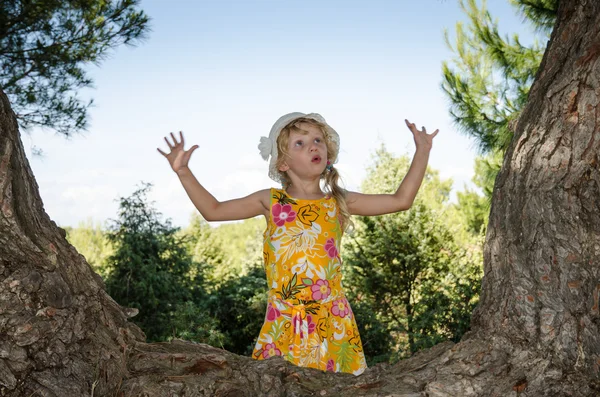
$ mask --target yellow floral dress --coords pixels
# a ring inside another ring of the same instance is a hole
[[[260,360],[279,355],[295,365],[320,369],[326,371],[361,374],[367,367],[358,330],[353,313],[344,293],[342,284],[341,261],[339,251],[342,233],[338,219],[336,201],[332,196],[316,200],[293,199],[282,189],[271,189],[270,215],[265,233],[263,254],[269,291],[266,317],[253,352],[253,358]]]

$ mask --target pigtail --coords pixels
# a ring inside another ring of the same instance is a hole
[[[335,199],[338,207],[338,215],[342,231],[346,231],[350,227],[354,225],[351,219],[346,200],[346,191],[338,185],[340,177],[336,168],[332,166],[330,170],[325,170],[324,179],[326,188]]]

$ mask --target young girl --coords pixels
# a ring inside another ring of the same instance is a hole
[[[269,290],[267,313],[253,352],[253,358],[260,360],[279,355],[296,365],[329,371],[361,374],[367,367],[357,326],[349,303],[343,291],[339,249],[343,232],[350,222],[350,215],[373,216],[410,209],[423,179],[433,139],[439,131],[427,135],[424,126],[420,132],[413,124],[405,121],[415,140],[416,152],[407,174],[395,194],[363,194],[344,190],[338,186],[338,172],[334,166],[339,152],[339,135],[319,114],[290,113],[279,118],[271,129],[269,137],[262,137],[259,146],[261,156],[267,161],[270,156],[269,177],[282,184],[282,189],[264,189],[242,198],[219,202],[198,182],[188,167],[190,157],[197,145],[185,151],[183,135],[180,131],[179,142],[171,132],[172,143],[165,137],[170,153],[157,150],[168,159],[192,202],[207,221],[241,220],[263,214],[267,222],[264,238],[263,256]]]

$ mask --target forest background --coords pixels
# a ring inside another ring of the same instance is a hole
[[[342,250],[345,283],[358,324],[369,364],[396,361],[444,340],[458,341],[468,328],[471,313],[477,301],[482,269],[482,250],[493,183],[511,134],[510,126],[522,107],[540,62],[556,10],[556,1],[511,1],[514,11],[533,27],[532,35],[539,38],[524,45],[518,35],[504,36],[484,4],[473,1],[459,1],[465,19],[444,37],[454,55],[441,65],[441,86],[455,125],[476,144],[479,155],[475,158],[472,185],[452,195],[453,179],[441,177],[441,171],[430,166],[414,206],[407,212],[371,218],[355,217],[355,229],[345,236]],[[155,186],[140,181],[133,193],[119,198],[114,216],[107,222],[86,221],[73,228],[63,224],[69,240],[103,278],[110,295],[122,305],[140,311],[133,319],[144,331],[151,342],[178,338],[211,344],[239,354],[249,354],[264,318],[266,307],[266,283],[262,262],[262,233],[265,226],[263,218],[211,227],[199,215],[193,215],[188,224],[175,226],[161,215],[151,197]],[[68,136],[85,127],[88,106],[68,108],[27,90],[22,78],[8,76],[7,68],[1,84],[15,107],[22,129],[54,129],[59,135]],[[410,154],[396,155],[381,143],[374,152],[358,189],[367,192],[394,192],[410,164]],[[44,119],[27,118],[27,109],[37,106],[57,116]],[[51,144],[35,139],[30,151],[37,156]],[[137,7],[135,2],[125,3],[124,7]],[[145,26],[140,19],[140,31]]]

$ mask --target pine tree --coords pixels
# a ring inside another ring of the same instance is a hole
[[[145,36],[148,29],[148,18],[138,7],[139,0],[104,1],[95,0],[62,1],[58,0],[17,0],[0,2],[0,85],[9,98],[21,129],[36,126],[52,129],[67,136],[87,127],[87,110],[93,101],[85,103],[78,95],[78,90],[85,87],[91,87],[93,82],[84,69],[85,65],[98,64],[107,57],[110,50],[122,44],[133,45]]]
[[[493,20],[491,15],[487,9],[485,0],[479,6],[477,0],[459,0],[460,6],[469,19],[466,25],[460,22],[456,23],[456,36],[454,44],[451,43],[448,31],[445,32],[446,43],[456,55],[452,60],[442,63],[443,77],[442,88],[451,102],[450,113],[459,129],[467,135],[473,137],[483,157],[479,161],[482,175],[487,175],[485,179],[486,183],[482,188],[489,202],[494,181],[500,167],[502,158],[512,137],[514,125],[527,99],[531,85],[537,72],[556,17],[558,0],[509,0],[527,23],[531,24],[536,33],[536,40],[530,45],[524,45],[517,34],[503,38],[499,32],[497,20]]]
[[[147,200],[147,195],[152,185],[145,184],[129,197],[121,198],[118,219],[114,221],[107,235],[116,250],[107,260],[109,272],[106,282],[107,291],[120,305],[139,309],[139,314],[132,319],[146,334],[149,340],[165,340],[170,334],[170,320],[176,309],[177,305],[190,300],[192,296],[189,275],[193,265],[192,260],[186,249],[185,241],[177,236],[178,229],[172,226],[169,221],[162,221],[159,214]],[[195,277],[194,282],[198,283],[199,278]]]
[[[407,357],[418,350],[432,346],[443,340],[459,340],[469,326],[470,315],[477,301],[482,264],[481,248],[461,248],[455,237],[457,230],[449,221],[452,215],[447,202],[451,184],[450,180],[441,180],[436,170],[428,169],[419,193],[412,207],[407,211],[376,217],[358,217],[354,218],[355,230],[345,238],[344,258],[345,268],[344,282],[349,288],[348,294],[353,302],[358,302],[357,321],[365,338],[365,353],[370,363]],[[408,156],[395,157],[382,147],[376,152],[374,164],[369,169],[361,190],[365,193],[393,193],[397,188],[398,182],[406,173],[410,164]],[[393,335],[393,345],[385,338]],[[370,313],[364,310],[364,306],[370,307]]]

